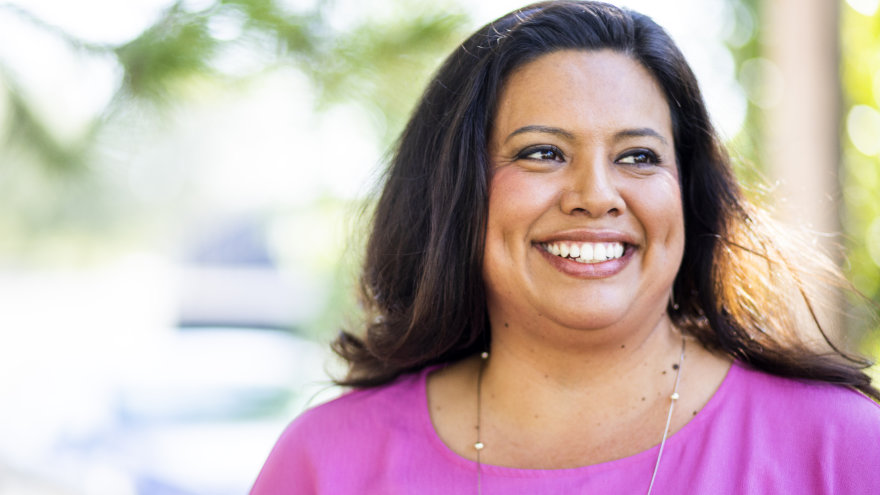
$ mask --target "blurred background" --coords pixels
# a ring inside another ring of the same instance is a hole
[[[340,369],[325,345],[344,327],[356,326],[355,281],[365,217],[389,149],[432,70],[452,48],[477,27],[522,4],[518,1],[312,0],[20,0],[0,4],[0,494],[132,495],[246,493],[280,431],[302,408],[337,394],[327,376]],[[730,146],[741,178],[785,220],[819,233],[858,289],[877,304],[880,292],[880,0],[633,0],[619,2],[653,16],[676,40],[695,69],[716,124]],[[829,322],[849,348],[880,356],[876,308],[842,299],[836,303],[853,318]]]

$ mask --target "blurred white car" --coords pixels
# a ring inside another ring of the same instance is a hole
[[[57,454],[84,462],[101,473],[90,492],[141,495],[239,495],[247,492],[276,439],[292,418],[310,403],[332,397],[336,392],[324,370],[329,353],[326,347],[286,331],[242,328],[184,328],[172,334],[159,345],[137,356],[125,376],[119,377],[113,423],[101,432],[60,445]]]

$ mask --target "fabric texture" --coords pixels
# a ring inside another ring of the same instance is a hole
[[[880,493],[880,406],[860,393],[839,386],[774,377],[734,363],[718,390],[702,410],[678,432],[668,438],[653,493],[657,495],[706,494],[719,495],[800,494],[871,495]],[[252,488],[251,495],[288,494],[477,494],[477,464],[458,456],[441,441],[431,424],[426,395],[427,369],[379,388],[355,391],[302,413],[282,434]],[[482,465],[482,494],[645,494],[659,449],[655,447],[626,458],[579,468],[556,470],[526,470]]]

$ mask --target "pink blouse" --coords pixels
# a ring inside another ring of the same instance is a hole
[[[781,378],[752,370],[736,362],[713,397],[691,421],[667,440],[653,495],[710,494],[795,494],[880,495],[880,405],[854,390],[832,385]],[[252,488],[251,495],[286,494],[477,494],[477,464],[457,455],[440,440],[431,423],[426,394],[427,369],[382,387],[356,391],[302,413],[282,434]],[[657,455],[657,446],[636,455],[595,465],[559,470],[529,470],[482,465],[482,494],[633,494],[646,493]]]

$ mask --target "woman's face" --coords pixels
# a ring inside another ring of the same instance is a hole
[[[547,54],[519,68],[508,79],[501,93],[490,139],[490,159],[493,166],[483,272],[493,326],[508,322],[526,325],[542,325],[551,322],[567,328],[586,329],[641,326],[663,314],[684,250],[684,230],[681,196],[669,108],[661,90],[647,70],[628,56],[612,51],[565,51]]]

